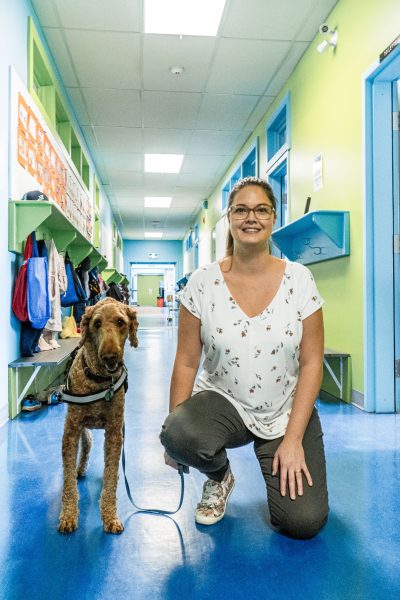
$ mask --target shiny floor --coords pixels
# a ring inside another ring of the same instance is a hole
[[[96,430],[91,462],[86,479],[80,482],[80,521],[78,531],[71,535],[61,535],[57,531],[62,475],[60,449],[65,406],[46,407],[33,414],[24,414],[0,429],[0,598],[10,600],[109,600],[242,599],[375,600],[400,598],[400,416],[366,414],[349,405],[317,402],[325,433],[330,496],[330,520],[319,536],[309,541],[291,540],[277,533],[270,526],[264,486],[251,446],[231,451],[230,458],[237,482],[225,519],[213,527],[195,526],[192,513],[201,493],[203,477],[194,471],[185,477],[186,489],[183,508],[174,519],[135,512],[130,505],[121,480],[118,489],[119,512],[125,524],[125,531],[120,537],[103,533],[98,504],[102,480],[102,432]],[[141,315],[140,348],[126,350],[129,379],[126,412],[128,478],[136,501],[143,506],[174,508],[179,500],[179,477],[164,465],[158,433],[166,413],[169,381],[176,341],[176,326],[166,324],[165,313]]]

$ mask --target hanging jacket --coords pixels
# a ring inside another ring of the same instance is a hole
[[[61,307],[60,295],[65,293],[67,286],[67,280],[63,258],[58,252],[53,240],[48,240],[46,243],[48,254],[49,282],[49,292],[51,307],[51,314],[45,328],[51,331],[56,331],[58,332],[62,330]]]

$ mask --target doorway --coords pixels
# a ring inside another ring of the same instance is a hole
[[[400,309],[399,286],[400,262],[399,195],[399,97],[400,45],[393,45],[393,49],[365,77],[365,201],[364,206],[365,224],[364,299],[364,329],[365,335],[364,358],[364,408],[369,412],[391,413],[400,411]]]
[[[167,295],[173,294],[173,301],[175,301],[176,273],[176,263],[154,263],[130,262],[131,302],[134,305],[149,306],[163,306],[162,300],[165,302]],[[148,277],[153,279],[146,279]]]
[[[157,302],[160,297],[160,289],[163,289],[164,285],[164,277],[162,273],[154,275],[147,275],[139,274],[137,278],[137,286],[138,304],[139,306],[154,307],[158,306]]]

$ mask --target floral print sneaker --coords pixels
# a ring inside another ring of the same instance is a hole
[[[195,511],[195,521],[200,524],[207,525],[211,525],[216,523],[224,517],[228,499],[233,489],[235,482],[233,475],[229,466],[223,481],[220,482],[208,479],[204,484],[203,489],[202,498]]]

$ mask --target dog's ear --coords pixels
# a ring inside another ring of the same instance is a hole
[[[84,315],[82,317],[80,324],[81,339],[78,347],[82,347],[85,343],[88,337],[89,333],[89,324],[90,320],[92,317],[95,307],[96,306],[89,306],[91,307],[86,307]]]
[[[129,337],[130,345],[136,348],[138,346],[137,331],[139,323],[136,316],[136,311],[132,308],[126,306],[126,311],[130,321],[129,330]]]

